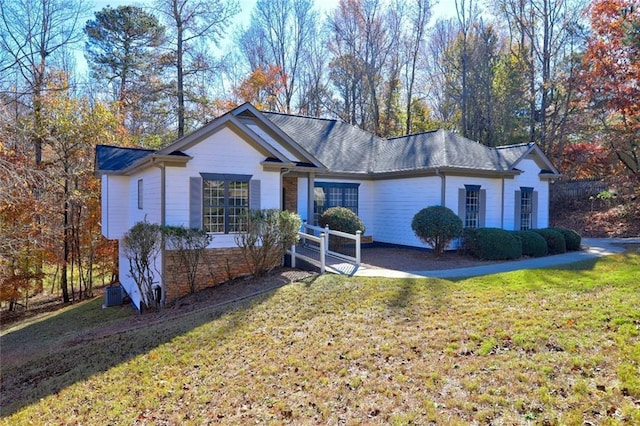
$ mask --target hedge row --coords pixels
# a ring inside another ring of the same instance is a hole
[[[474,257],[484,260],[511,260],[518,259],[523,256],[536,257],[563,253],[580,249],[581,238],[578,233],[570,229],[557,227],[522,231],[509,231],[497,228],[466,228],[463,233],[463,246],[465,251]]]

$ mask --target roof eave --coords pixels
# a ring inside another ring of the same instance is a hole
[[[512,177],[523,173],[519,170],[489,170],[465,168],[447,166],[445,167],[434,167],[417,169],[395,170],[397,171],[376,172],[372,174],[376,178],[382,178],[405,177],[403,178],[411,177],[434,176],[442,174],[472,176],[493,177]]]
[[[274,171],[279,171],[283,169],[287,169],[291,171],[297,172],[312,173],[325,172],[328,170],[324,167],[302,166],[296,164],[292,162],[286,162],[268,161],[266,160],[261,162],[263,170]]]
[[[173,167],[186,167],[187,162],[191,160],[193,157],[186,155],[181,155],[179,156],[167,154],[153,154],[137,161],[121,171],[120,173],[112,173],[115,174],[120,174],[129,176],[140,170],[153,166],[159,166],[161,165]]]
[[[313,155],[293,139],[285,132],[265,116],[250,103],[246,103],[233,110],[234,116],[239,116],[244,112],[250,112],[252,116],[256,118],[278,136],[288,143],[296,154],[300,155],[320,169],[326,167]]]

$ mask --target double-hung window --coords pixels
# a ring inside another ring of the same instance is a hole
[[[202,189],[203,193],[202,214],[202,226],[205,231],[215,233],[233,233],[247,231],[249,211],[249,185],[250,175],[217,174],[209,173],[202,173]]]
[[[464,228],[478,228],[480,223],[480,185],[465,185],[465,211]]]
[[[521,230],[536,229],[538,226],[538,219],[537,215],[538,205],[538,192],[532,187],[520,187],[520,189],[515,191],[515,195],[514,204],[515,208],[514,221],[514,230]]]
[[[459,188],[458,199],[458,215],[462,221],[465,228],[477,228],[487,226],[485,225],[486,217],[486,189],[481,189],[481,185],[464,185],[464,188]]]
[[[328,209],[332,207],[345,207],[352,211],[357,215],[358,213],[358,192],[359,184],[355,183],[338,183],[316,182],[314,190],[314,220],[316,225],[320,216]]]
[[[533,225],[532,217],[533,209],[533,188],[529,187],[521,187],[520,196],[520,230],[527,230],[532,229]]]

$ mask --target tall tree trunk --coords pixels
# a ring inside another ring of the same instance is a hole
[[[184,71],[183,67],[184,53],[183,39],[184,35],[184,30],[180,12],[177,8],[178,4],[175,0],[173,3],[174,11],[174,17],[176,21],[177,41],[176,57],[177,77],[177,97],[178,109],[177,113],[178,117],[178,138],[184,137],[185,127],[185,112],[184,89]]]
[[[70,298],[68,288],[68,269],[67,265],[69,260],[69,203],[68,199],[69,191],[69,179],[65,175],[64,194],[63,230],[63,259],[61,273],[61,288],[63,296],[63,302],[66,303],[70,302]],[[66,166],[65,168],[65,174],[68,173]]]

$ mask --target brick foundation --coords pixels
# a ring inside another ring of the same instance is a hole
[[[249,275],[249,269],[239,248],[221,248],[219,249],[207,249],[201,258],[196,281],[196,291],[217,285],[223,282],[239,277]],[[172,303],[178,298],[187,295],[191,291],[185,270],[180,264],[179,258],[176,251],[167,250],[165,253],[166,270],[165,277],[165,301],[168,305]]]

